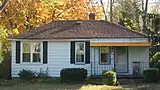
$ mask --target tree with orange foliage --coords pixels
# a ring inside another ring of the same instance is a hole
[[[88,20],[88,14],[91,12],[95,12],[96,16],[97,16],[96,19],[103,19],[103,15],[102,8],[99,6],[98,5],[93,7],[93,8],[91,7],[90,2],[92,0],[9,0],[7,7],[0,13],[0,26],[8,30],[13,32],[22,33],[27,30],[29,30],[33,27],[41,25],[47,23],[51,21],[58,20]]]
[[[25,31],[30,29],[30,28],[41,24],[43,20],[45,20],[46,17],[47,19],[48,13],[47,8],[42,4],[40,0],[9,0],[7,7],[0,13],[0,26],[7,29],[11,31],[16,31],[20,33],[24,32]]]
[[[97,16],[96,19],[103,19],[103,15],[102,10],[103,10],[101,6],[96,5],[95,4],[93,8],[91,5],[91,0],[59,0],[55,1],[47,0],[43,0],[44,3],[45,1],[45,5],[50,8],[48,8],[50,12],[53,12],[49,14],[51,14],[51,17],[52,21],[55,20],[88,20],[88,16],[90,12],[94,12],[96,15]]]
[[[0,49],[7,58],[10,56],[10,54],[8,53],[10,45],[7,39],[9,35],[14,35],[22,33],[25,31],[28,31],[33,27],[39,26],[43,24],[48,23],[55,20],[86,20],[88,19],[88,15],[89,13],[94,11],[97,17],[96,19],[101,19],[101,17],[103,17],[101,13],[101,8],[97,6],[96,6],[93,8],[91,8],[90,4],[90,0],[8,0],[8,4],[7,5],[0,14],[0,43],[2,47]],[[4,64],[2,65],[6,66],[10,66],[7,64],[5,63],[7,60],[7,63],[11,60],[9,59],[7,59],[4,57],[3,56]],[[6,67],[1,68],[7,71],[7,72],[2,74],[8,74],[8,72],[11,69],[7,69]],[[0,56],[2,56],[2,55],[0,52]]]

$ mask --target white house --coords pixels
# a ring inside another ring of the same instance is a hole
[[[90,20],[62,20],[54,21],[42,26],[33,28],[31,31],[23,33],[23,34],[16,36],[10,38],[11,43],[12,47],[12,67],[11,71],[12,77],[18,77],[19,71],[23,69],[32,70],[38,72],[41,70],[48,70],[49,75],[53,77],[60,77],[60,71],[64,68],[84,68],[88,70],[88,76],[93,75],[99,75],[105,70],[109,70],[114,69],[118,75],[129,75],[138,74],[142,72],[144,68],[149,68],[149,47],[151,43],[147,37],[143,34],[136,32],[110,22],[101,20],[94,20],[94,14],[90,14]]]

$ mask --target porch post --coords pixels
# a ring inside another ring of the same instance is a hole
[[[112,49],[113,55],[114,67],[114,71],[116,72],[116,68],[115,65],[116,66],[115,62],[115,58],[116,54],[115,56],[116,52],[116,48],[117,47],[113,46],[112,47],[113,51]]]

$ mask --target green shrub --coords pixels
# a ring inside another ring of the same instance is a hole
[[[39,74],[38,72],[36,76],[39,78],[41,78],[45,79],[50,78],[49,74],[48,73],[48,67],[46,71],[42,71],[42,70],[41,68]]]
[[[156,69],[157,67],[160,71],[160,59],[156,64]]]
[[[158,73],[159,71],[158,75],[159,73],[159,80],[160,78],[160,59],[156,64],[156,68],[158,68]]]
[[[158,77],[159,73],[158,75],[158,69],[156,68],[148,68],[150,69],[145,69],[143,72],[144,77],[144,81],[149,83],[153,82],[157,82],[158,81]]]
[[[160,52],[158,52],[152,56],[151,59],[150,63],[150,67],[155,68],[157,63],[160,59]]]
[[[102,75],[103,80],[104,80],[107,85],[115,85],[117,81],[117,77],[115,72],[113,71],[106,71],[108,72],[104,72]]]
[[[44,72],[39,72],[38,74],[37,72],[37,77],[40,78],[50,78],[49,74]]]
[[[8,51],[2,51],[1,57],[3,57],[3,60],[2,58],[3,61],[0,61],[0,78],[7,79],[11,79],[11,53]],[[0,51],[1,51],[1,50],[0,49]]]
[[[83,68],[64,68],[66,69],[62,69],[60,73],[61,82],[80,82],[84,81],[87,76],[87,70]]]
[[[30,71],[32,70],[26,70],[24,69],[20,71],[18,75],[19,75],[20,79],[25,80],[31,80],[36,77],[36,72]]]

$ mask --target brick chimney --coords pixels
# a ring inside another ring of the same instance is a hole
[[[90,13],[89,16],[89,20],[95,20],[95,13]]]

